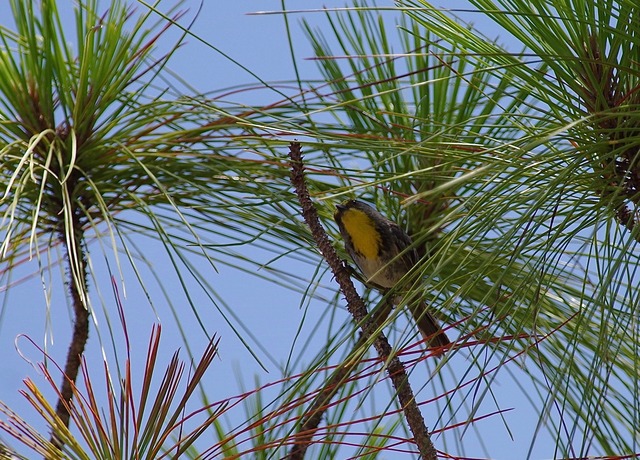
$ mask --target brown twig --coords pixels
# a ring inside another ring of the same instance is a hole
[[[318,429],[320,423],[328,407],[330,402],[342,385],[346,382],[354,367],[358,365],[359,361],[354,359],[346,362],[336,368],[334,372],[314,399],[307,411],[303,421],[293,439],[293,446],[287,458],[290,460],[302,460],[308,448],[312,442],[313,436]],[[360,341],[357,342],[356,347],[361,346]]]
[[[336,252],[321,224],[305,183],[303,161],[300,142],[292,142],[289,147],[291,174],[291,180],[302,209],[302,214],[322,255],[327,262],[347,301],[347,308],[356,323],[361,326],[363,337],[368,340],[375,334],[373,344],[381,360],[387,364],[387,372],[391,380],[422,460],[436,460],[437,452],[430,438],[426,425],[417,405],[411,388],[408,381],[408,376],[401,361],[392,353],[392,348],[383,333],[378,330],[374,321],[369,318],[366,307],[357,292],[351,280],[349,271]],[[305,432],[299,431],[297,436],[299,443],[291,450],[289,458],[301,459],[309,445],[320,421],[316,411],[310,413],[303,425]],[[327,396],[333,396],[336,389],[327,385],[325,395],[322,399],[323,406]],[[292,457],[293,452],[301,452],[301,456]],[[306,422],[312,419],[316,425],[312,426]]]

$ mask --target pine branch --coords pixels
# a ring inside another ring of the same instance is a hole
[[[289,149],[291,172],[291,180],[302,208],[302,214],[320,251],[327,262],[347,301],[347,308],[353,317],[355,322],[361,326],[364,340],[376,336],[373,345],[382,361],[388,363],[387,372],[391,379],[397,395],[400,406],[403,410],[421,457],[426,460],[434,460],[438,457],[436,450],[430,438],[429,433],[418,407],[408,380],[408,376],[401,361],[393,353],[392,348],[383,333],[379,331],[375,324],[369,317],[366,307],[357,292],[350,278],[350,273],[335,251],[329,239],[320,222],[306,186],[304,175],[304,166],[300,142],[291,142]],[[290,458],[301,458],[311,442],[311,438],[316,428],[305,427],[306,423],[301,427],[306,429],[304,442],[296,445],[290,454]],[[328,384],[327,396],[332,391]],[[292,456],[298,452],[303,452],[298,457]]]

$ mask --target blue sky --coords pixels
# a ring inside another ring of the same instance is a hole
[[[230,56],[264,80],[293,80],[293,68],[282,16],[248,13],[281,9],[281,1],[252,0],[232,2],[205,1],[192,30],[198,38],[188,37],[169,66],[198,91],[209,92],[243,83],[258,83],[247,71],[223,55]],[[22,387],[21,381],[27,376],[43,382],[33,365],[42,359],[27,337],[42,346],[48,333],[47,351],[61,363],[64,359],[70,334],[70,318],[65,298],[66,289],[61,282],[62,274],[59,270],[51,281],[51,317],[47,318],[45,295],[37,276],[0,294],[5,305],[0,332],[0,347],[5,358],[0,364],[0,399],[29,420],[38,420],[17,390]],[[313,330],[314,318],[320,321],[323,304],[314,302],[301,308],[301,295],[259,280],[252,276],[222,267],[218,274],[211,270],[211,280],[221,296],[230,305],[249,309],[241,313],[246,324],[262,344],[268,344],[271,357],[279,363],[285,363],[304,315],[303,334],[315,334],[311,343],[322,348],[322,334]],[[464,432],[460,442],[465,445],[466,453],[478,458],[486,455],[483,444],[493,459],[525,458],[532,433],[538,420],[524,394],[533,388],[519,389],[504,376],[491,384],[500,399],[500,408],[513,408],[505,417],[507,426],[497,417],[476,424]],[[278,378],[277,372],[266,373],[249,357],[237,338],[210,305],[202,316],[209,331],[216,331],[222,338],[219,360],[213,364],[209,386],[211,400],[221,399],[240,393],[241,387],[252,388],[255,375],[264,383]],[[170,312],[160,301],[150,308],[131,271],[124,270],[124,283],[118,286],[124,303],[138,365],[145,351],[152,324],[160,320],[163,326],[163,347],[167,354],[183,345]],[[302,12],[290,16],[296,56],[303,78],[319,78],[310,48],[298,22],[303,18],[323,24],[322,12]],[[149,256],[164,274],[160,281],[168,292],[177,291],[177,280],[169,268],[162,268],[165,262],[160,248],[149,245]],[[112,304],[111,282],[104,263],[96,256],[95,295],[99,292]],[[101,373],[102,351],[97,331],[93,326],[86,356],[94,372]],[[184,314],[183,323],[193,341],[192,345],[196,356],[204,346],[206,338],[190,315]],[[343,2],[299,2],[286,2],[289,9],[317,6],[344,6]],[[278,96],[265,91],[258,95],[264,100],[253,100],[255,93],[251,93],[244,102],[265,103]],[[537,446],[532,458],[552,457],[552,443],[545,448]],[[430,427],[438,409],[426,404],[422,409]],[[21,267],[17,277],[38,271],[35,261]],[[495,35],[490,25],[473,16],[477,26],[491,36]],[[313,267],[300,265],[300,275],[313,276]],[[192,9],[186,17],[192,17],[199,2],[189,1],[184,4]],[[242,382],[221,381],[220,375],[234,375]],[[449,8],[467,6],[462,1],[443,2]],[[444,449],[441,436],[433,438],[438,448]],[[0,17],[6,18],[8,14],[6,5],[1,5]],[[159,291],[161,286],[150,280],[150,290]],[[460,370],[468,367],[464,356],[460,356]],[[268,367],[275,365],[265,356],[261,356]],[[429,400],[428,386],[420,395]],[[107,318],[95,315],[104,327]],[[197,302],[210,303],[203,297],[198,297]],[[420,378],[420,371],[413,376]]]

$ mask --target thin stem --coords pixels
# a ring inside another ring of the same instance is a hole
[[[74,241],[70,244],[62,230],[60,237],[64,246],[66,246],[66,261],[68,269],[68,285],[73,306],[75,319],[72,337],[68,351],[62,382],[60,388],[59,397],[56,408],[56,414],[64,426],[68,427],[70,419],[69,405],[73,397],[73,391],[72,387],[77,378],[89,332],[89,310],[85,300],[86,296],[87,270],[86,256],[83,244],[83,234],[79,213],[72,213],[71,233]],[[58,449],[62,450],[63,444],[54,432],[51,436],[50,440]],[[73,269],[77,264],[78,270]]]

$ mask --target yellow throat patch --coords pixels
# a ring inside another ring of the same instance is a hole
[[[355,251],[361,254],[368,259],[374,259],[378,258],[381,242],[381,238],[380,234],[376,229],[373,221],[367,214],[360,210],[351,208],[343,212],[341,217],[342,223],[351,238],[353,246]]]

